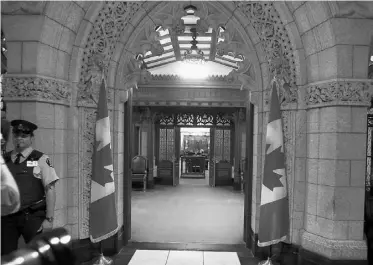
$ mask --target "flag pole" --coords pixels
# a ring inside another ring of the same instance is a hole
[[[110,257],[105,257],[103,253],[103,250],[102,239],[99,243],[99,255],[96,259],[92,264],[93,265],[109,265],[113,264],[113,259],[109,258]],[[103,80],[105,87],[105,91],[106,89],[106,82],[104,74],[104,69],[102,69],[102,82]],[[101,87],[100,88],[101,90]]]
[[[261,261],[257,264],[260,265],[273,265],[272,258],[272,245],[270,245],[269,248],[269,255],[267,260]]]
[[[113,263],[113,260],[111,258],[107,257],[104,256],[103,252],[102,241],[100,241],[99,244],[100,253],[96,260],[91,264],[94,265],[109,265]]]

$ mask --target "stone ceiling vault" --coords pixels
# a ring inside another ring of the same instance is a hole
[[[164,28],[172,32],[177,30],[176,10],[181,10],[186,2],[105,2],[105,3],[92,3],[97,6],[90,19],[93,23],[80,39],[79,47],[83,47],[80,51],[79,57],[80,61],[72,71],[79,75],[74,78],[79,84],[78,102],[90,101],[90,88],[83,84],[95,75],[95,64],[91,62],[94,54],[105,68],[109,87],[129,89],[139,83],[147,83],[152,78],[147,70],[139,70],[139,65],[134,56],[139,53],[143,54],[152,49],[156,49],[159,45],[154,28],[160,24]],[[216,31],[218,26],[223,24],[226,28],[225,41],[217,44],[216,49],[220,55],[231,53],[245,55],[245,60],[238,70],[233,70],[231,74],[233,80],[241,82],[242,86],[253,91],[262,91],[267,85],[274,72],[289,84],[287,103],[297,102],[296,89],[297,84],[296,75],[299,58],[294,58],[294,41],[288,36],[293,36],[294,32],[290,35],[281,17],[285,12],[278,13],[277,9],[287,9],[286,5],[262,2],[257,3],[247,2],[192,2],[200,9],[207,10],[205,22]],[[208,12],[215,14],[219,11],[218,16],[211,16]],[[252,68],[248,75],[248,68]]]

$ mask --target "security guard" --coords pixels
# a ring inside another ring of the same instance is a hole
[[[31,147],[33,140],[34,132],[37,128],[36,124],[23,120],[13,120],[11,123],[13,135],[14,150],[6,153],[4,159],[18,186],[20,192],[21,202],[20,210],[13,214],[2,216],[1,225],[1,245],[2,255],[6,255],[17,249],[19,237],[22,235],[26,243],[32,240],[35,236],[43,231],[52,229],[55,203],[55,189],[54,185],[59,178],[54,169],[48,156],[39,151],[35,150]]]

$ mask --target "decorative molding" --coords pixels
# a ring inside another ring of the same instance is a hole
[[[29,77],[31,76],[4,76],[2,81],[3,85],[3,94],[5,99],[10,100],[14,100],[31,101],[29,100],[62,104],[66,105],[70,105],[71,99],[71,86],[69,82],[67,82],[49,78],[37,76]]]
[[[230,89],[208,88],[196,88],[192,87],[182,88],[174,88],[170,87],[160,88],[155,88],[148,86],[150,87],[141,87],[137,90],[134,91],[134,101],[159,102],[168,102],[169,105],[174,104],[171,102],[188,102],[189,105],[195,104],[199,105],[199,102],[208,102],[212,103],[231,102],[245,102],[246,95],[244,91]]]
[[[305,231],[302,236],[302,247],[307,250],[320,254],[327,257],[331,259],[348,260],[366,260],[367,256],[367,246],[365,240],[358,241],[352,240],[334,240],[319,236]]]
[[[290,94],[282,104],[297,103],[296,69],[293,48],[284,24],[281,19],[272,2],[261,2],[239,1],[235,1],[234,3],[237,9],[241,11],[247,18],[256,32],[262,45],[263,52],[269,64],[270,81],[275,76],[285,84],[289,91]]]
[[[113,1],[111,2],[106,2],[98,14],[97,18],[93,24],[93,28],[88,37],[88,41],[83,53],[82,64],[80,71],[79,89],[78,98],[78,102],[81,102],[90,104],[93,101],[87,95],[91,89],[92,84],[91,79],[98,78],[100,74],[98,71],[101,68],[105,77],[107,76],[109,63],[113,58],[115,47],[123,31],[131,21],[135,15],[141,8],[142,2],[121,2]],[[146,27],[145,32],[145,37],[137,40],[142,43],[134,48],[135,56],[131,59],[128,71],[124,75],[124,81],[126,89],[136,87],[138,81],[143,79],[144,72],[139,64],[147,51],[151,51],[161,54],[164,52],[158,39],[158,33]],[[101,66],[98,67],[98,62]],[[139,57],[136,55],[143,55]]]
[[[207,82],[205,81],[211,82],[215,82],[233,84],[240,84],[237,79],[233,78],[229,75],[211,75],[206,78],[206,79],[197,80],[195,81],[200,81]],[[157,74],[153,75],[152,73],[151,77],[151,81],[175,81],[186,82],[190,82],[190,80],[186,80],[181,77],[182,76],[176,75]]]
[[[334,105],[354,105],[369,106],[370,102],[373,92],[373,80],[333,80],[333,81],[311,84],[307,88],[307,93],[305,101],[308,107],[320,107]]]
[[[79,109],[79,176],[79,224],[79,238],[82,239],[89,237],[89,214],[90,194],[92,171],[92,160],[94,140],[94,128],[96,116],[96,109],[84,108],[84,107]]]
[[[245,107],[245,102],[231,102],[233,101],[225,102],[227,101],[221,102],[211,102],[205,101],[193,102],[185,100],[186,101],[154,101],[138,100],[134,100],[133,103],[134,106],[180,106],[201,107]]]

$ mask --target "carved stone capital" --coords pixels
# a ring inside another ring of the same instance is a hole
[[[153,121],[155,117],[155,113],[152,113],[152,112],[149,107],[146,107],[140,114],[140,121],[143,122],[153,122]]]
[[[27,100],[32,100],[70,105],[71,97],[71,87],[69,82],[62,81],[48,78],[44,77],[35,76],[31,77],[21,76],[4,76],[3,79],[3,93],[4,97],[8,99]]]
[[[324,82],[322,83],[312,84],[307,87],[307,94],[305,100],[307,107],[320,107],[326,105],[354,105],[369,106],[373,91],[373,80],[334,80],[332,81]]]

